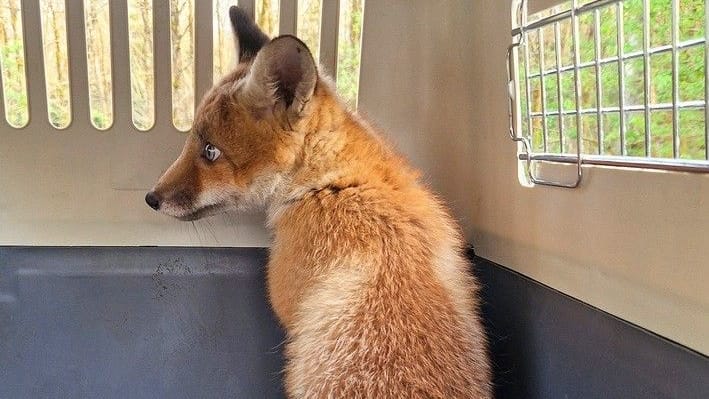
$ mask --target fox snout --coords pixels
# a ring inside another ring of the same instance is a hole
[[[202,197],[201,192],[200,174],[193,158],[192,149],[193,145],[189,139],[180,157],[162,174],[157,183],[145,196],[145,201],[152,209],[179,219],[190,220],[203,216],[204,208],[215,203],[204,203],[199,199]]]
[[[157,193],[153,192],[155,191],[151,191],[146,194],[145,199],[146,203],[153,209],[157,211],[160,207],[160,198]]]
[[[190,187],[193,183],[194,178],[193,171],[178,158],[173,164],[159,179],[157,183],[145,196],[145,201],[152,209],[166,213],[175,216],[180,216],[177,214],[173,214],[172,209],[178,207],[187,210],[193,208],[193,195],[190,195]]]
[[[191,194],[181,190],[165,193],[163,193],[154,189],[148,192],[145,196],[145,202],[153,209],[182,220],[193,220],[207,215],[207,210],[212,210],[215,204],[204,206],[199,206],[195,202]]]

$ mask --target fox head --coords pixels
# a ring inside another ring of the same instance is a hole
[[[294,36],[283,36],[270,40],[240,8],[232,7],[229,12],[234,33],[238,56],[237,66],[205,95],[197,109],[191,132],[179,156],[145,197],[147,204],[154,209],[182,220],[192,220],[230,209],[246,209],[265,205],[269,199],[279,188],[285,176],[295,165],[304,136],[297,131],[306,116],[319,79],[316,64],[307,46]]]

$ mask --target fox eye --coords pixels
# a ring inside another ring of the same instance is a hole
[[[221,151],[213,145],[208,143],[207,143],[203,150],[202,154],[204,158],[211,162],[213,162],[217,159],[218,159],[221,153]]]

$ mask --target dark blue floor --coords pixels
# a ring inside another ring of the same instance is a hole
[[[281,378],[282,360],[279,347],[283,337],[267,305],[264,284],[265,251],[256,249],[101,248],[64,249],[0,248],[0,312],[0,398],[269,398],[282,397]]]
[[[268,306],[264,286],[265,249],[141,248],[70,248],[0,247],[0,399],[33,398],[282,398],[281,373],[283,361],[281,354],[282,334]],[[709,398],[709,363],[708,359],[485,260],[476,259],[476,272],[482,281],[485,322],[489,330],[498,398],[626,398]]]
[[[476,268],[483,284],[484,318],[487,325],[495,369],[496,398],[548,399],[552,398],[645,399],[673,398],[680,399],[709,399],[709,359],[540,284],[496,264],[477,257]]]

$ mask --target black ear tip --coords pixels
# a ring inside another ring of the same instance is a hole
[[[239,63],[255,55],[269,40],[268,36],[260,30],[252,18],[243,8],[236,6],[229,7],[229,15],[233,30],[236,36],[239,52]]]
[[[250,21],[250,18],[245,11],[245,10],[235,5],[234,5],[229,8],[229,12],[230,20],[235,24],[240,23],[246,21]]]

